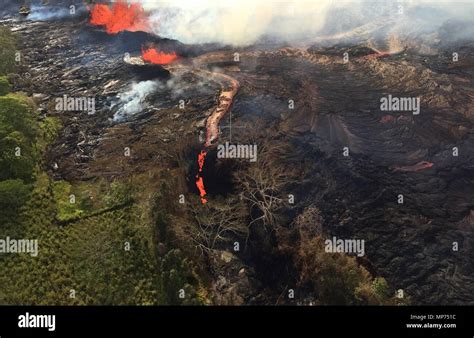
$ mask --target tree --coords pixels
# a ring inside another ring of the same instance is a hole
[[[170,305],[197,305],[201,303],[200,299],[197,296],[195,287],[197,281],[194,275],[190,261],[184,257],[179,249],[175,249],[168,252],[162,260],[161,263],[161,277],[160,281],[161,289],[160,295],[164,298],[164,303]]]
[[[35,107],[32,101],[27,97],[21,94],[8,94],[8,95],[0,97],[0,138],[6,137],[10,133],[15,131],[19,132],[32,144],[35,142],[37,134],[36,122],[34,112]]]
[[[0,140],[0,167],[2,167],[2,171],[0,173],[0,179],[13,179],[18,178],[27,181],[31,181],[36,161],[36,155],[34,149],[21,133],[17,132],[13,132]]]
[[[298,167],[292,163],[291,155],[294,151],[289,143],[273,137],[262,140],[258,145],[258,157],[257,161],[239,169],[234,175],[234,179],[241,189],[241,196],[249,205],[249,212],[252,217],[250,224],[258,223],[262,224],[265,228],[275,228],[279,211],[285,206],[286,194],[289,187],[297,182],[301,184],[301,177],[298,172]]]
[[[329,305],[388,305],[397,303],[394,297],[390,297],[388,283],[381,277],[373,278],[371,275],[363,266],[359,265],[356,259],[343,253],[326,253],[324,249],[324,240],[321,236],[317,236],[310,240],[303,240],[297,253],[296,260],[298,266],[300,270],[299,285],[302,287],[306,287],[309,292],[314,294],[320,304]]]
[[[8,180],[0,181],[0,211],[4,216],[7,215],[15,214],[18,210],[26,201],[29,195],[30,191],[30,187],[23,182],[22,180],[18,179]]]
[[[32,178],[37,158],[35,147],[37,132],[36,122],[33,114],[34,108],[34,104],[26,97],[20,94],[10,94],[0,98],[0,166],[2,170],[0,173],[0,180],[19,178],[29,182]]]
[[[208,253],[216,249],[219,245],[228,243],[240,236],[248,236],[248,226],[245,221],[246,212],[242,204],[239,200],[228,200],[223,203],[214,202],[212,207],[208,204],[197,207],[190,204],[189,211],[195,221],[195,226],[191,226],[188,231],[196,249],[203,253]]]

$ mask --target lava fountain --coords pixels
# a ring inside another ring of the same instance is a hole
[[[155,64],[161,65],[165,65],[173,62],[180,58],[179,57],[175,52],[169,53],[162,52],[154,48],[142,48],[142,57],[145,62],[149,62]]]
[[[95,4],[90,7],[90,24],[98,26],[104,26],[108,34],[116,34],[123,31],[130,31],[134,32],[139,31],[150,32],[150,27],[148,18],[142,6],[136,3],[128,4],[124,1],[118,1],[109,6],[106,4]]]

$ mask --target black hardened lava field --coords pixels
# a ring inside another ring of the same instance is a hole
[[[152,305],[292,305],[304,308],[326,305],[353,305],[410,308],[414,306],[473,306],[474,302],[474,8],[473,2],[416,1],[244,0],[150,1],[2,0],[0,16],[0,305]],[[427,310],[402,317],[403,328],[420,324],[449,334],[458,319],[448,311],[437,319]],[[18,319],[18,328],[41,328],[41,319],[29,313]]]

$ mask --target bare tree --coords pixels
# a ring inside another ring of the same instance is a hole
[[[195,226],[190,226],[188,230],[190,236],[195,246],[202,254],[211,252],[220,244],[228,243],[241,236],[247,236],[248,231],[248,227],[245,222],[245,209],[240,201],[235,201],[227,200],[225,204],[221,204],[213,203],[212,207],[208,205],[201,205],[197,206],[190,203],[188,207],[191,214],[195,222]]]
[[[299,176],[298,165],[292,161],[292,155],[294,151],[289,143],[275,138],[261,140],[258,144],[258,154],[257,161],[239,169],[234,175],[235,181],[242,190],[240,195],[242,199],[248,202],[252,219],[249,226],[259,222],[266,228],[274,228],[276,224],[278,213],[287,203],[287,188],[292,184],[296,183]]]

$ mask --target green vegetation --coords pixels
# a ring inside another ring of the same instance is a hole
[[[300,285],[310,290],[314,290],[316,298],[320,304],[329,305],[391,305],[402,304],[402,301],[395,298],[390,292],[389,286],[384,278],[379,277],[373,278],[371,275],[363,266],[359,265],[355,258],[341,253],[333,254],[329,254],[324,251],[324,240],[320,235],[310,240],[303,241],[299,249],[297,257],[297,262],[301,272],[300,279]]]
[[[191,263],[177,250],[171,250],[162,256],[158,255],[154,243],[150,241],[153,223],[144,215],[141,203],[132,203],[133,196],[124,196],[122,192],[130,190],[124,182],[73,185],[63,181],[53,182],[44,172],[38,176],[31,196],[21,209],[14,226],[18,229],[22,229],[21,238],[38,238],[39,248],[39,257],[32,257],[28,254],[0,255],[0,267],[3,272],[0,276],[0,304],[84,305],[91,304],[119,304],[123,305],[140,304],[203,304],[197,293],[199,283]],[[75,203],[70,203],[70,194],[76,195]],[[70,221],[59,226],[60,218]],[[12,232],[1,231],[3,238]],[[89,196],[95,196],[94,201],[90,202]]]
[[[6,27],[0,27],[0,75],[4,75],[14,71],[15,64],[16,40],[12,32]],[[0,91],[0,95],[4,95]]]
[[[73,186],[65,182],[52,182],[45,173],[39,175],[34,189],[19,218],[21,223],[10,225],[24,230],[22,236],[26,238],[37,238],[39,242],[39,256],[34,258],[27,254],[0,256],[0,266],[5,273],[0,274],[0,304],[58,304],[62,305],[111,304],[201,304],[202,302],[196,292],[199,283],[193,270],[192,265],[179,251],[171,250],[162,257],[157,257],[153,243],[145,239],[150,238],[147,222],[143,219],[142,210],[138,204],[123,205],[123,200],[117,200],[116,208],[105,207],[111,200],[106,192],[115,190],[109,186],[103,191],[105,184],[92,185],[88,186],[92,195],[99,195],[93,206],[84,207],[85,202],[81,200],[85,186]],[[57,218],[78,214],[82,215],[64,226],[58,226]],[[77,193],[78,197],[75,202],[77,209],[66,207],[70,193]],[[184,298],[180,298],[181,290],[184,290]],[[114,186],[121,186],[117,181]]]
[[[64,181],[53,182],[53,192],[54,198],[57,202],[56,218],[60,221],[65,221],[77,218],[84,214],[84,210],[81,208],[80,201],[76,201],[76,195],[72,191],[72,186],[68,182]]]
[[[2,76],[0,76],[0,96],[3,96],[9,93],[10,92],[12,87],[7,78],[8,77]]]
[[[195,286],[197,282],[196,276],[193,272],[192,265],[189,260],[185,258],[179,250],[175,249],[168,252],[165,257],[161,261],[161,277],[160,281],[162,298],[164,297],[163,301],[165,304],[178,305],[197,305],[202,304],[202,301],[197,294]]]
[[[21,94],[10,94],[0,97],[0,167],[2,167],[0,174],[0,180],[13,179],[20,179],[27,182],[33,181],[33,176],[37,158],[37,153],[35,147],[37,135],[36,123],[34,113],[34,104],[26,97]]]
[[[15,215],[17,210],[23,205],[24,205],[29,195],[30,187],[23,182],[22,180],[18,179],[8,180],[0,181],[0,218],[4,219]]]
[[[54,117],[45,117],[42,121],[40,125],[39,136],[37,142],[37,149],[41,154],[45,151],[47,146],[52,143],[58,134],[62,127],[60,120]]]
[[[71,187],[64,183],[54,183],[44,174],[40,174],[30,199],[23,208],[22,218],[24,222],[24,237],[38,239],[39,247],[39,254],[37,258],[26,254],[11,255],[3,258],[2,271],[6,272],[0,278],[3,293],[0,300],[4,304],[153,304],[157,302],[157,297],[153,292],[155,264],[149,246],[141,240],[141,236],[136,228],[138,214],[136,208],[130,207],[80,220],[65,227],[58,226],[55,219],[58,213],[64,205],[63,195],[57,192],[67,191]]]
[[[34,103],[22,94],[9,94],[4,92],[10,85],[3,85],[3,76],[0,80],[0,91],[7,95],[0,96],[0,206],[0,221],[6,224],[6,219],[12,217],[27,200],[30,188],[30,184],[34,182],[34,174],[37,158],[37,153],[35,147],[37,135],[36,123],[34,113]]]

